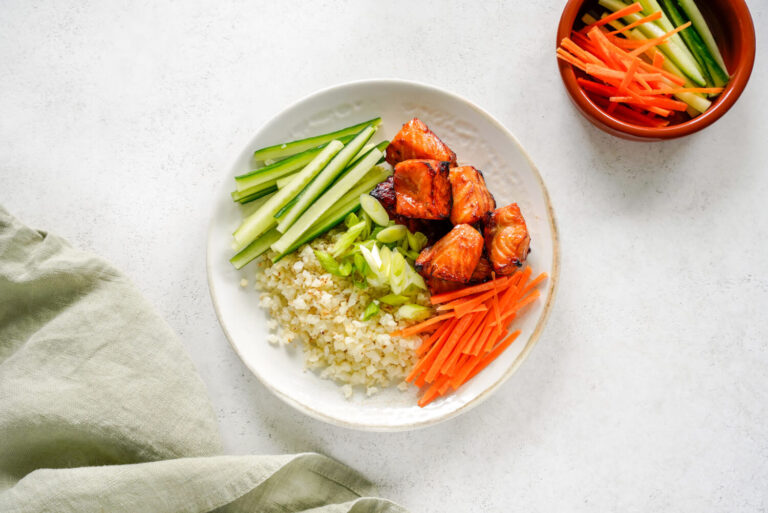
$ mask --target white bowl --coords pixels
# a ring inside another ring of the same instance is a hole
[[[256,134],[228,171],[215,195],[207,249],[207,270],[211,296],[222,327],[233,348],[246,365],[265,386],[290,405],[315,418],[349,428],[385,431],[406,430],[438,423],[467,411],[485,399],[512,375],[529,353],[539,336],[552,304],[558,272],[558,251],[555,221],[546,189],[537,170],[515,137],[489,114],[467,100],[431,86],[400,80],[367,80],[340,85],[313,94],[281,112]],[[267,314],[258,307],[258,292],[250,285],[243,289],[239,284],[243,277],[253,283],[254,265],[237,272],[230,264],[232,233],[243,217],[242,208],[230,200],[234,176],[250,170],[252,152],[260,147],[330,131],[378,116],[384,120],[374,137],[375,141],[391,139],[404,123],[415,116],[423,120],[458,156],[459,164],[470,164],[482,170],[499,207],[517,201],[525,217],[532,239],[532,251],[528,260],[535,274],[545,271],[551,276],[542,290],[542,296],[512,328],[522,330],[521,336],[498,359],[459,390],[422,408],[417,406],[417,389],[402,392],[393,386],[369,398],[359,391],[351,400],[345,399],[339,385],[303,368],[301,347],[279,347],[268,343]]]

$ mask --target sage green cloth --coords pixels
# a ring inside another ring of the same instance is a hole
[[[384,499],[367,498],[377,492],[367,480],[346,466],[318,454],[270,456],[223,456],[220,435],[204,386],[176,337],[126,278],[101,259],[74,249],[58,237],[25,227],[0,207],[0,512],[20,512],[132,512],[153,513],[226,511],[239,512],[401,512],[405,510]]]

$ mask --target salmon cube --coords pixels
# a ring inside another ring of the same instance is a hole
[[[493,270],[492,265],[488,259],[484,256],[481,256],[480,260],[474,270],[470,280],[473,283],[478,283],[487,281],[491,279]]]
[[[444,143],[418,118],[413,118],[412,120],[404,124],[402,128],[391,141],[386,150],[386,160],[393,166],[403,161],[413,159],[428,159],[449,162],[450,166],[456,166],[456,154]]]
[[[495,209],[495,200],[487,188],[482,173],[472,166],[451,167],[449,177],[452,189],[452,207],[450,219],[453,224],[473,224],[483,219],[487,214]]]
[[[484,233],[486,249],[495,272],[500,275],[510,275],[518,268],[522,266],[530,251],[530,238],[525,221],[517,204],[513,203],[505,207],[499,208],[486,216]]]
[[[468,283],[471,279],[474,271],[482,255],[483,249],[483,237],[476,229],[468,224],[457,225],[434,245],[422,251],[415,263],[415,267],[423,277],[462,283]]]
[[[407,227],[407,229],[413,233],[420,232],[426,236],[431,245],[447,233],[453,227],[448,220],[433,220],[410,218],[396,214],[396,196],[394,188],[394,177],[391,176],[386,180],[380,183],[371,191],[370,195],[377,199],[385,209],[388,214],[390,219]]]
[[[455,282],[451,281],[434,278],[428,278],[426,281],[427,286],[431,295],[435,295],[455,291],[460,289],[466,287],[466,285],[459,282]]]
[[[450,216],[451,208],[451,190],[448,163],[432,160],[409,160],[398,163],[395,167],[394,176],[394,188],[396,195],[396,213],[402,216],[421,219],[445,219]]]

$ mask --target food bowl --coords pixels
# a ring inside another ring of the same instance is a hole
[[[754,27],[750,13],[744,0],[708,0],[704,2],[699,2],[699,6],[717,42],[731,77],[730,82],[705,113],[681,123],[659,128],[643,126],[627,123],[608,114],[594,103],[577,83],[577,76],[572,66],[558,59],[560,74],[571,99],[582,114],[593,124],[606,132],[626,139],[644,141],[654,141],[677,138],[697,132],[707,127],[719,119],[732,107],[743,91],[749,79],[755,59],[755,36]],[[595,0],[568,0],[562,15],[557,32],[556,48],[564,38],[570,36],[574,26],[580,19],[586,7],[596,4]]]
[[[212,198],[214,203],[207,248],[207,269],[210,291],[219,321],[230,343],[243,362],[268,389],[291,406],[315,418],[349,428],[380,431],[399,431],[428,426],[463,414],[490,396],[516,371],[530,353],[541,333],[552,305],[558,276],[558,244],[554,216],[546,188],[536,168],[516,138],[492,116],[468,100],[434,87],[403,80],[367,80],[340,85],[315,93],[279,113],[261,129],[243,149],[230,168],[222,169],[222,183]],[[230,264],[232,233],[241,221],[245,208],[233,203],[230,196],[233,177],[249,170],[254,149],[283,141],[331,131],[377,116],[383,118],[376,140],[390,139],[399,131],[403,123],[416,116],[423,120],[456,152],[460,163],[474,164],[485,173],[485,179],[499,204],[518,203],[525,215],[532,242],[532,251],[527,261],[535,273],[547,272],[550,279],[541,286],[541,296],[511,328],[522,332],[514,343],[477,376],[456,391],[422,408],[417,405],[418,393],[415,387],[400,392],[394,385],[368,397],[361,390],[346,400],[340,385],[305,370],[300,346],[274,346],[267,341],[270,332],[268,314],[259,307],[259,294],[253,288],[255,266],[249,265],[238,271]],[[244,279],[250,283],[246,288],[239,285]],[[515,388],[509,388],[506,393],[515,394]]]

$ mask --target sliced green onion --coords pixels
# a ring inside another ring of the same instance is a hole
[[[363,194],[360,198],[361,207],[370,217],[375,223],[381,226],[387,226],[389,222],[389,216],[384,208],[378,200],[368,194]]]
[[[406,235],[408,231],[406,227],[402,225],[397,224],[392,226],[387,227],[382,230],[377,234],[376,238],[379,242],[386,243],[394,243],[399,241],[403,239]]]
[[[361,221],[351,227],[344,233],[341,236],[337,241],[333,248],[332,254],[334,257],[338,257],[346,251],[354,243],[365,228],[365,223]]]
[[[364,312],[362,319],[364,322],[370,319],[374,316],[379,313],[380,309],[378,302],[374,300],[367,306]]]
[[[415,321],[418,320],[422,320],[428,318],[432,314],[432,310],[429,308],[421,305],[413,304],[405,304],[398,309],[397,316],[402,319]]]
[[[401,305],[406,303],[410,300],[407,296],[396,294],[388,294],[379,298],[380,302],[388,305],[393,306]]]
[[[350,212],[345,219],[345,225],[349,228],[356,224],[360,221],[360,219],[356,214],[355,212]]]
[[[340,275],[339,270],[339,263],[329,254],[323,251],[316,250],[313,252],[323,268],[328,272],[335,275]]]
[[[339,265],[338,271],[340,276],[345,277],[349,276],[352,272],[353,268],[353,263],[348,260],[346,260],[340,264]]]
[[[410,248],[415,251],[419,252],[427,245],[428,241],[426,235],[420,232],[412,233],[408,231],[407,237]]]

